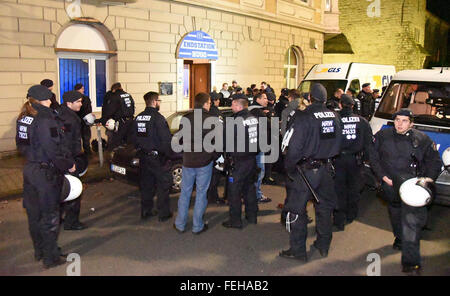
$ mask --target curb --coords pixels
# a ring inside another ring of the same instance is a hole
[[[109,170],[109,169],[108,165],[105,165],[101,168],[97,167],[93,168],[90,169],[90,174],[88,170],[88,172],[84,178],[82,177],[81,181],[86,184],[98,182],[111,178],[113,175]],[[23,188],[12,190],[11,190],[7,192],[1,192],[0,195],[0,201],[5,201],[20,198],[23,193]]]

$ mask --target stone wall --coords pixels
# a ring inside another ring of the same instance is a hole
[[[195,6],[183,2],[169,1],[141,0],[136,3],[123,6],[111,6],[98,4],[97,0],[82,1],[83,17],[90,17],[99,21],[111,32],[117,46],[117,56],[112,58],[110,64],[113,70],[112,78],[107,88],[115,81],[120,81],[126,91],[132,94],[136,102],[137,112],[144,110],[143,93],[152,90],[158,90],[158,82],[174,82],[174,96],[164,96],[161,111],[166,116],[176,111],[176,61],[175,54],[178,43],[186,33],[195,30],[203,30],[215,39],[219,52],[219,58],[216,63],[216,80],[211,83],[219,89],[224,81],[229,83],[236,78],[243,88],[263,80],[269,82],[278,94],[283,85],[283,73],[284,55],[290,46],[295,45],[301,50],[303,61],[299,70],[304,75],[314,64],[322,62],[323,42],[323,33],[319,30],[313,30],[291,25],[288,19],[272,21],[235,12],[223,11],[207,7]],[[55,83],[54,91],[59,97],[57,70],[57,55],[54,49],[57,38],[70,21],[65,9],[65,1],[37,0],[1,0],[0,5],[0,151],[15,150],[15,120],[24,101],[27,89],[45,78],[52,79]],[[314,18],[317,26],[321,23],[320,14],[316,13]],[[318,49],[311,48],[310,43],[311,38],[315,40]],[[248,44],[258,52],[247,52]],[[268,5],[272,9],[274,4],[269,0]]]

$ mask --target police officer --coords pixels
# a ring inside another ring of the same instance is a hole
[[[66,171],[75,172],[75,165],[73,159],[67,158],[67,152],[61,142],[60,126],[56,119],[55,114],[50,108],[52,93],[43,85],[34,85],[28,91],[27,96],[28,100],[23,106],[17,121],[16,144],[19,150],[26,158],[23,175],[24,182],[23,205],[27,213],[30,234],[33,242],[35,259],[38,261],[43,259],[44,268],[49,268],[66,263],[61,257],[60,250],[57,245],[60,217],[60,204],[63,175]]]
[[[74,90],[82,94],[82,105],[80,109],[77,113],[81,120],[81,136],[84,154],[85,153],[88,157],[91,153],[90,143],[91,135],[91,127],[82,119],[88,114],[92,113],[92,104],[90,98],[84,94],[85,90],[84,85],[79,83],[74,86]]]
[[[360,198],[361,180],[361,175],[363,152],[367,157],[373,150],[372,131],[369,124],[366,119],[353,113],[352,109],[354,105],[353,99],[349,96],[344,94],[341,97],[340,103],[341,107],[340,116],[342,124],[342,145],[340,154],[335,160],[335,167],[336,171],[335,184],[336,192],[338,197],[336,210],[334,214],[334,224],[339,231],[343,231],[345,224],[349,224],[357,217],[358,209],[358,203]]]
[[[50,108],[54,110],[58,109],[60,105],[57,101],[56,99],[56,95],[52,92],[53,88],[54,84],[52,80],[48,79],[45,79],[41,81],[40,84],[48,88],[52,93],[52,97],[51,100],[52,102]]]
[[[369,122],[373,115],[375,107],[375,102],[372,96],[370,87],[370,83],[365,83],[362,85],[362,89],[358,95],[357,98],[361,103],[361,113],[360,115],[367,119]]]
[[[361,115],[361,101],[355,97],[356,93],[356,92],[354,89],[350,88],[346,91],[346,94],[352,98],[354,102],[353,111],[353,113],[357,115]]]
[[[83,100],[83,93],[74,90],[63,93],[63,103],[58,110],[58,116],[61,120],[63,133],[63,143],[70,153],[76,164],[76,171],[71,173],[77,177],[84,172],[87,167],[87,156],[81,152],[81,120],[77,114],[78,111],[82,108]],[[65,213],[64,222],[64,230],[82,230],[86,228],[86,225],[80,222],[79,219],[81,203],[81,198],[78,198],[71,201],[64,203],[64,209]]]
[[[169,193],[172,182],[169,165],[169,159],[172,153],[171,144],[171,133],[167,122],[163,116],[159,113],[160,103],[159,95],[155,92],[149,92],[144,95],[144,100],[147,108],[137,116],[133,122],[132,127],[132,141],[135,145],[139,159],[140,177],[141,207],[141,219],[145,220],[150,217],[158,214],[160,223],[166,221],[172,217],[170,206]],[[156,191],[157,197],[157,213],[153,212],[153,199]]]
[[[107,120],[111,118],[115,120],[118,127],[112,136],[110,143],[108,143],[108,151],[111,151],[118,146],[122,144],[127,142],[127,136],[133,123],[133,118],[135,110],[135,106],[134,101],[131,95],[123,90],[121,84],[117,82],[116,89],[109,99],[109,103],[107,106],[107,110],[104,110],[104,118]]]
[[[298,111],[292,119],[292,123],[283,140],[283,149],[287,146],[285,166],[288,177],[286,181],[287,199],[285,206],[288,213],[286,219],[286,226],[290,232],[290,249],[279,252],[281,257],[306,261],[307,257],[306,251],[307,223],[306,204],[311,199],[313,190],[320,201],[315,203],[317,239],[311,247],[311,254],[318,250],[322,257],[326,257],[331,243],[332,235],[332,213],[337,201],[331,169],[330,160],[338,154],[340,149],[342,131],[338,117],[336,113],[327,109],[325,105],[327,97],[326,89],[321,84],[317,83],[311,87],[310,97],[312,102],[303,112]],[[311,185],[311,191],[305,180]]]
[[[243,98],[232,100],[232,109],[235,122],[232,126],[232,131],[225,129],[224,135],[231,135],[234,137],[233,146],[225,141],[227,156],[229,156],[228,163],[229,170],[227,183],[228,189],[229,219],[221,224],[225,227],[241,229],[242,225],[241,215],[242,209],[241,197],[244,197],[245,211],[245,216],[249,224],[256,224],[258,207],[257,204],[255,186],[251,186],[256,180],[257,175],[256,158],[258,147],[258,119],[248,112],[248,100]],[[244,138],[238,137],[243,132],[238,132],[239,129],[244,129]]]
[[[420,231],[426,222],[427,214],[427,207],[411,207],[401,201],[399,194],[399,188],[403,181],[413,177],[427,177],[435,180],[438,176],[442,166],[442,162],[437,151],[435,143],[424,133],[413,128],[413,112],[408,109],[401,109],[393,115],[394,127],[383,129],[375,134],[375,146],[377,160],[371,161],[371,165],[377,177],[381,180],[382,196],[388,203],[389,215],[395,238],[393,248],[402,251],[402,260],[403,272],[420,274],[421,269],[420,246]]]

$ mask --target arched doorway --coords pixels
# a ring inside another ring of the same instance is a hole
[[[110,77],[113,69],[110,59],[116,52],[115,43],[113,37],[101,23],[70,22],[62,31],[57,39],[55,49],[58,59],[58,79],[60,101],[63,93],[72,89],[78,83],[82,83],[85,88],[85,95],[90,97],[92,104],[92,108],[94,112],[101,110],[106,89],[114,77]]]
[[[218,58],[218,53],[216,45],[212,37],[202,31],[195,31],[187,33],[183,36],[178,45],[176,54],[177,62],[177,109],[193,108],[195,95],[200,92],[210,93],[211,89],[211,81],[215,81],[215,62]]]

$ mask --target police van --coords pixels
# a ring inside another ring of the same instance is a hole
[[[414,115],[414,128],[425,132],[436,144],[441,157],[444,150],[450,146],[450,70],[442,69],[407,70],[398,72],[393,78],[385,92],[383,93],[381,101],[370,123],[374,134],[382,129],[393,125],[392,115],[401,108],[407,108],[411,109]],[[450,173],[444,170],[436,181],[436,202],[443,204],[450,205]]]
[[[383,86],[387,86],[395,73],[395,66],[391,65],[383,65],[359,63],[355,63],[318,64],[314,65],[305,76],[298,88],[301,92],[309,92],[313,83],[320,83],[326,88],[328,97],[331,98],[335,91],[340,88],[345,92],[349,87],[357,92],[359,92],[363,83],[371,83],[371,88],[381,90]]]

